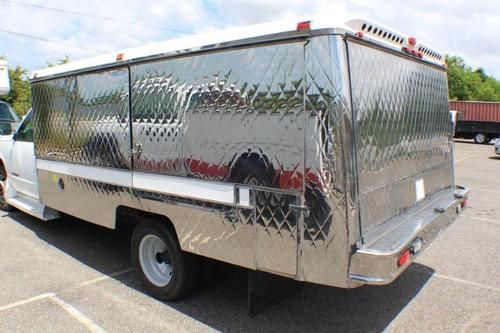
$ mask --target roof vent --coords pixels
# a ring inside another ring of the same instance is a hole
[[[391,30],[381,25],[365,20],[358,19],[354,19],[346,22],[345,24],[350,28],[356,31],[359,31],[365,34],[366,36],[375,37],[382,40],[387,43],[397,46],[401,46],[407,42],[406,36]]]

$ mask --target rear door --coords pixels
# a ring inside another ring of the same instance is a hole
[[[433,193],[453,185],[452,147],[446,72],[441,68],[391,52],[353,41],[348,41],[349,60],[356,148],[355,156],[358,170],[358,181],[361,229],[363,233],[391,218],[402,213],[417,203],[430,197]]]

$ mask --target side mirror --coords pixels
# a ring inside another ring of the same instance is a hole
[[[12,127],[11,123],[0,123],[0,135],[8,135],[12,134]]]

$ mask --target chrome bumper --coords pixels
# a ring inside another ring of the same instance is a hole
[[[455,189],[448,189],[436,194],[415,208],[413,212],[403,218],[385,223],[367,234],[363,243],[351,257],[349,276],[352,280],[366,284],[381,285],[390,283],[397,278],[432,241],[446,227],[459,215],[466,201],[469,192],[467,188],[457,186]],[[400,257],[406,250],[410,250],[410,260],[400,266],[398,262]],[[419,245],[417,250],[415,243]]]

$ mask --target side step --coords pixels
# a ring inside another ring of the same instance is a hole
[[[27,196],[18,193],[16,197],[6,199],[7,203],[26,213],[45,221],[56,219],[60,217],[59,212],[46,206],[42,204],[37,200]]]

